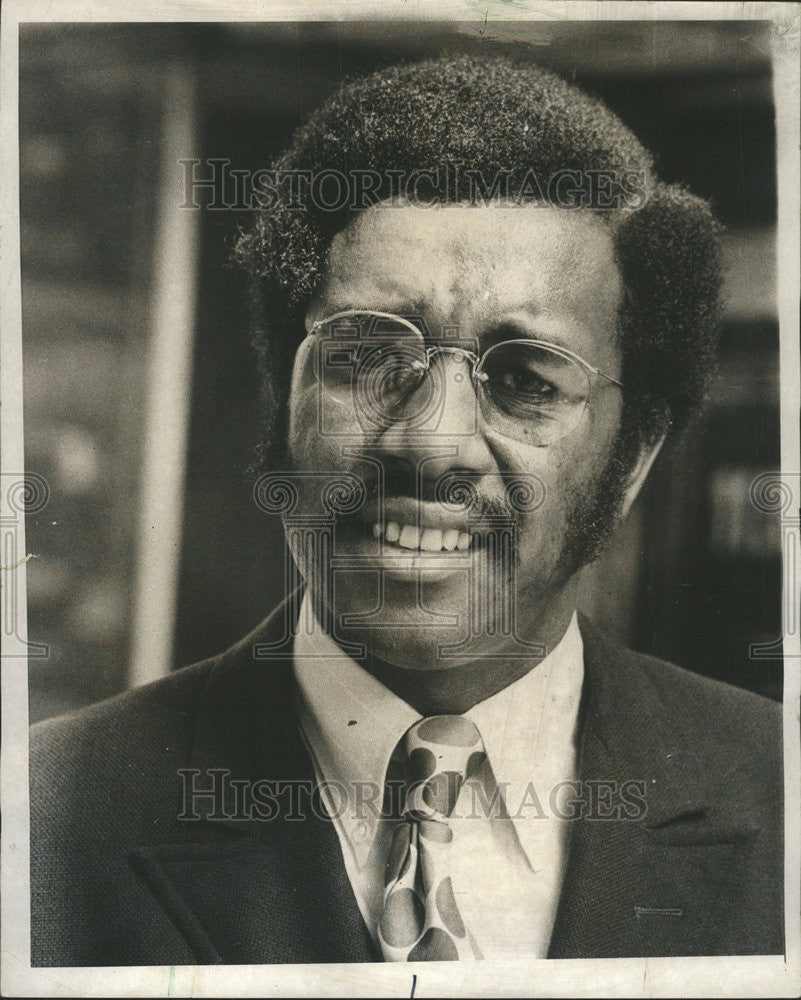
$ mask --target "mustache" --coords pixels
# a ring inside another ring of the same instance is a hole
[[[437,488],[439,483],[421,482],[418,489],[410,489],[404,484],[394,484],[390,485],[373,482],[366,487],[365,504],[395,497],[411,497],[418,501],[460,506],[469,514],[478,518],[494,518],[513,519],[517,516],[513,507],[506,499],[486,494],[464,483],[454,484],[447,490]]]
[[[437,476],[426,475],[422,470],[402,461],[383,457],[377,464],[367,463],[353,470],[364,485],[364,503],[368,504],[392,497],[411,497],[419,501],[459,506],[471,516],[482,519],[493,518],[515,520],[522,513],[536,509],[544,498],[544,485],[538,477],[531,475],[497,475],[501,492],[489,492],[481,486],[482,475],[472,470],[455,468]]]
[[[411,498],[417,501],[457,506],[476,520],[501,519],[516,521],[520,514],[536,511],[546,499],[546,486],[535,473],[508,473],[501,471],[486,477],[473,470],[452,468],[438,476],[424,475],[421,469],[391,457],[382,456],[377,462],[361,461],[339,471],[286,470],[261,474],[253,486],[253,499],[258,508],[269,514],[291,515],[298,507],[303,493],[308,504],[316,492],[321,509],[347,520],[360,517],[363,509],[393,498]],[[486,479],[498,485],[493,493],[484,487]]]

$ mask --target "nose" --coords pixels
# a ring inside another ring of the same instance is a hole
[[[460,350],[442,350],[434,356],[425,378],[392,414],[393,419],[383,431],[376,444],[383,453],[404,459],[416,465],[424,459],[426,475],[434,477],[457,468],[477,476],[491,473],[495,465],[492,453],[482,432],[479,404],[472,376],[472,361]]]

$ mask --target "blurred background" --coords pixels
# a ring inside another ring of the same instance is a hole
[[[256,625],[283,595],[283,539],[279,519],[261,512],[252,501],[254,448],[259,436],[258,384],[250,348],[242,278],[226,262],[245,209],[212,209],[213,191],[200,194],[204,209],[185,209],[185,159],[201,159],[196,176],[210,177],[208,160],[227,160],[229,171],[267,168],[297,124],[346,78],[400,60],[412,61],[448,48],[489,51],[507,49],[555,69],[605,100],[655,154],[660,175],[708,198],[726,227],[727,297],[721,364],[707,412],[677,450],[659,460],[627,523],[604,559],[584,573],[582,604],[601,627],[631,646],[775,698],[781,697],[781,660],[749,658],[749,644],[775,640],[781,633],[781,534],[778,516],[762,513],[748,499],[754,477],[779,468],[778,339],[775,298],[775,134],[767,27],[757,22],[530,22],[27,25],[20,36],[20,142],[26,465],[50,484],[49,504],[27,521],[29,639],[49,646],[48,656],[30,659],[31,719],[36,720],[85,704],[222,650]]]

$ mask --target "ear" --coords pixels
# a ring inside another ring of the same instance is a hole
[[[627,515],[664,443],[666,434],[662,434],[660,438],[653,444],[643,446],[636,462],[630,473],[621,511],[623,518]]]

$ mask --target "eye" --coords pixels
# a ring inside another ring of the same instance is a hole
[[[379,346],[362,347],[358,354],[355,367],[356,378],[361,383],[369,383],[374,390],[384,395],[398,396],[413,390],[425,373],[425,357],[423,349],[407,344],[387,344]]]
[[[485,370],[488,377],[487,389],[505,397],[516,397],[529,403],[546,403],[555,399],[559,394],[559,389],[554,379],[548,378],[549,370],[540,360],[539,355],[521,345],[503,345],[488,355]]]
[[[558,394],[555,386],[550,383],[537,370],[523,369],[512,370],[508,368],[500,371],[489,372],[491,384],[496,388],[545,401],[553,398]]]
[[[547,344],[519,340],[503,342],[492,346],[485,352],[482,374],[486,376],[482,397],[490,408],[492,419],[511,420],[525,425],[532,421],[564,421],[573,413],[581,415],[590,393],[587,373],[575,359]],[[519,428],[512,431],[512,437],[520,433]]]

